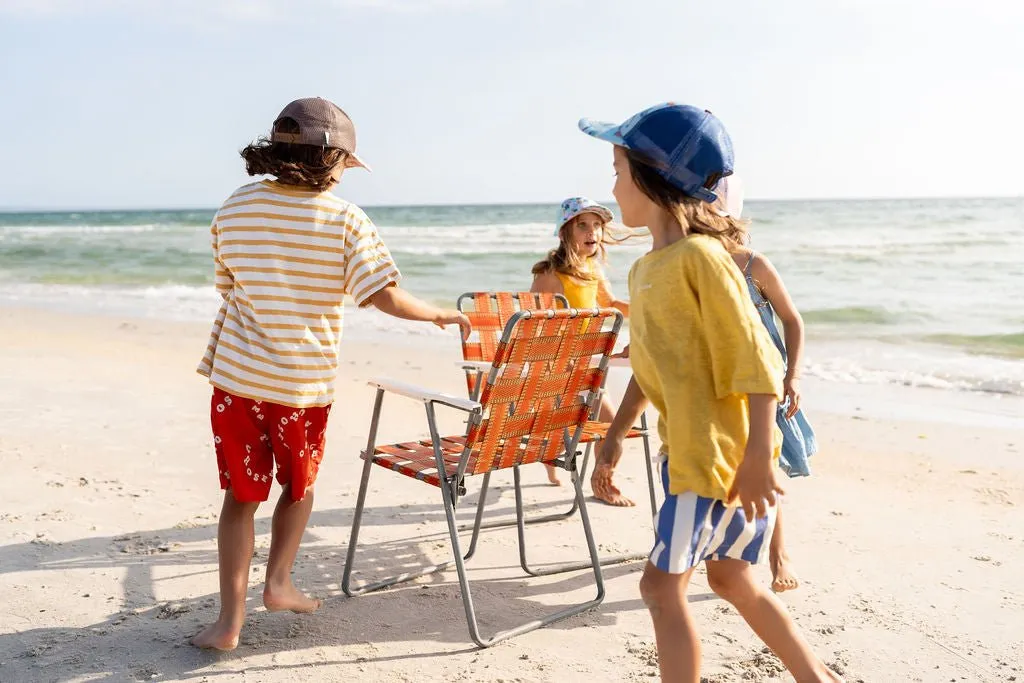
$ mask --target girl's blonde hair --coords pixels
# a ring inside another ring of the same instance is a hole
[[[749,239],[748,227],[749,221],[730,215],[724,217],[714,205],[687,195],[664,179],[653,167],[647,164],[642,156],[628,149],[625,150],[629,164],[632,179],[642,193],[660,207],[672,214],[688,233],[708,235],[720,241],[727,250],[731,252],[745,245]],[[713,187],[720,178],[714,177],[708,180],[708,188]]]
[[[598,253],[592,257],[583,257],[576,253],[570,246],[571,232],[579,218],[586,213],[591,213],[600,217],[596,212],[584,212],[563,224],[558,233],[559,245],[548,253],[546,258],[536,263],[531,269],[534,276],[553,272],[564,274],[581,281],[590,281],[598,279],[599,275],[587,268],[587,259],[592,258],[598,259],[601,264],[607,261],[606,244],[616,241],[610,234],[609,228],[611,223],[602,219],[602,238],[598,244]]]

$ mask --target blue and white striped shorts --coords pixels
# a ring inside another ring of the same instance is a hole
[[[742,507],[730,507],[720,500],[703,497],[691,492],[674,495],[669,493],[668,463],[664,460],[661,464],[661,475],[666,498],[655,517],[656,543],[649,557],[650,562],[664,572],[677,574],[685,572],[706,560],[735,559],[755,564],[763,560],[768,550],[774,528],[777,507],[770,507],[766,518],[757,519],[751,523],[747,523]]]

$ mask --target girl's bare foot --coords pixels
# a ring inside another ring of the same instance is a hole
[[[770,566],[773,577],[771,588],[773,592],[779,593],[795,589],[799,587],[799,582],[797,577],[790,569],[788,556],[783,553],[770,553]]]
[[[191,640],[192,645],[199,648],[226,651],[235,649],[238,644],[241,626],[235,627],[231,624],[219,620],[204,629]]]
[[[545,463],[546,470],[549,483],[556,486],[561,486],[562,483],[558,476],[556,467]]]
[[[290,610],[295,613],[313,613],[321,606],[321,601],[303,594],[291,583],[280,587],[273,587],[269,584],[264,588],[263,601],[266,609],[271,612]]]

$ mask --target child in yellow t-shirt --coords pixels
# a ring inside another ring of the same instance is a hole
[[[555,232],[560,244],[532,268],[534,280],[530,291],[563,294],[572,308],[614,307],[628,317],[630,304],[615,297],[601,266],[606,257],[605,248],[609,225],[613,219],[612,210],[585,197],[571,197],[561,203]],[[633,502],[616,491],[607,491],[599,499],[609,504],[619,506],[632,506]],[[610,423],[614,415],[614,409],[608,398],[603,396],[597,420]],[[548,477],[551,484],[560,485],[555,466],[546,465]]]
[[[621,453],[623,437],[649,401],[657,408],[664,460],[661,469],[666,498],[655,519],[657,539],[639,586],[655,628],[662,681],[698,681],[701,643],[685,595],[695,567],[704,561],[710,588],[732,604],[799,682],[839,680],[814,654],[781,602],[755,579],[750,566],[765,557],[772,536],[777,496],[783,492],[774,477],[782,438],[775,425],[776,406],[782,391],[783,362],[755,311],[742,275],[727,250],[742,233],[736,220],[714,210],[716,184],[734,170],[731,140],[721,123],[706,110],[669,103],[647,109],[620,125],[580,121],[583,131],[613,144],[616,181],[613,191],[626,227],[648,227],[654,248],[634,264],[629,274],[631,355],[634,376],[599,453],[592,484],[595,492],[607,485]]]

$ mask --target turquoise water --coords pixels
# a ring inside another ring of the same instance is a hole
[[[952,200],[822,201],[747,202],[754,247],[767,254],[779,269],[808,324],[811,370],[823,377],[847,381],[915,383],[938,387],[1024,394],[1024,343],[1024,306],[1019,302],[1024,279],[1024,199],[960,199]],[[182,319],[207,319],[215,309],[208,230],[213,209],[182,211],[139,211],[0,214],[0,302]],[[365,207],[398,262],[410,291],[450,306],[461,291],[528,288],[530,266],[553,246],[554,205],[490,205],[430,207]],[[650,247],[643,238],[610,249],[608,270],[613,286],[625,295],[625,275],[631,262]],[[390,330],[378,319],[370,328]]]

